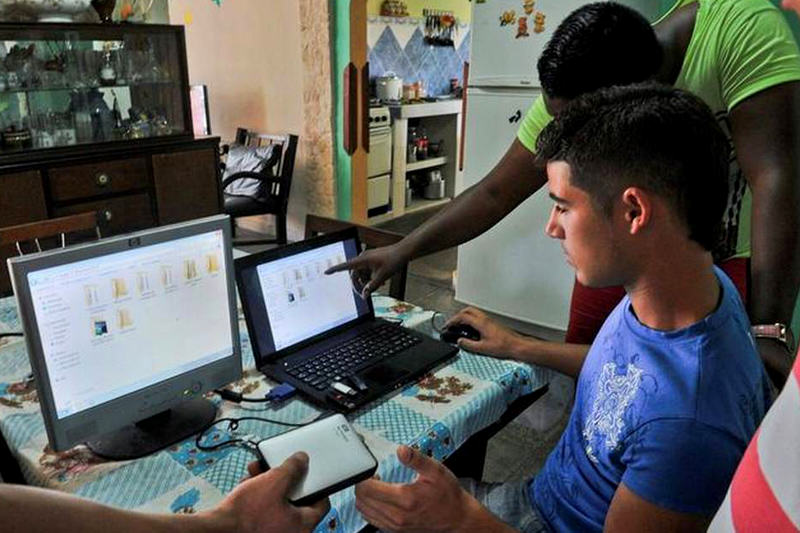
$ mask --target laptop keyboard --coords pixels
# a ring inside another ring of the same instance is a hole
[[[393,324],[381,324],[376,327],[368,330],[311,358],[297,363],[285,369],[289,374],[322,392],[333,383],[339,381],[364,367],[373,364],[421,342],[420,338]]]

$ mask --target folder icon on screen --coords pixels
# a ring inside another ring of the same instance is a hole
[[[117,317],[118,327],[121,329],[125,329],[133,326],[133,322],[130,311],[131,310],[124,308],[117,310]]]
[[[187,281],[197,278],[198,276],[197,268],[195,260],[191,259],[184,261],[184,276]]]
[[[219,260],[216,254],[210,254],[206,256],[207,261],[206,264],[208,274],[217,273],[219,270]]]
[[[147,272],[137,272],[137,281],[139,293],[140,295],[150,291],[149,277]]]
[[[87,307],[90,307],[99,304],[99,298],[97,289],[97,285],[84,285],[85,296],[85,300]]]
[[[121,278],[113,278],[111,281],[112,292],[112,296],[114,299],[118,299],[128,295],[128,291],[125,279]]]
[[[172,270],[172,266],[161,266],[161,280],[162,284],[165,288],[173,285],[174,283]]]

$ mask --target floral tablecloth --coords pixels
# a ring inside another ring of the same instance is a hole
[[[29,484],[54,488],[114,506],[153,512],[188,513],[212,507],[246,475],[246,466],[255,456],[245,448],[231,447],[208,453],[196,449],[193,437],[153,455],[133,461],[111,462],[96,457],[83,445],[58,454],[49,448],[35,388],[25,379],[30,369],[24,341],[18,337],[0,338],[0,429]],[[545,386],[549,379],[549,371],[541,368],[479,356],[462,351],[448,365],[393,395],[352,414],[349,418],[380,462],[378,470],[381,479],[392,482],[410,481],[414,473],[398,462],[395,453],[398,444],[410,444],[441,460],[449,456],[471,435],[497,420],[515,399]],[[220,417],[260,416],[290,422],[309,421],[321,411],[298,398],[278,407],[255,409],[221,401],[215,396],[209,397],[218,404]],[[354,507],[354,490],[350,488],[331,496],[331,510],[316,531],[358,531],[365,523]],[[384,296],[373,296],[376,315],[403,320],[404,325],[431,334],[431,312]],[[266,392],[273,384],[255,369],[246,328],[240,313],[244,377],[231,387],[249,395]],[[204,437],[209,443],[247,435],[256,441],[286,431],[287,427],[261,422],[241,422],[235,432],[222,423]],[[0,331],[21,331],[14,298],[0,299]]]

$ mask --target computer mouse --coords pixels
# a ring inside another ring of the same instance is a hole
[[[458,339],[463,337],[475,341],[480,340],[480,333],[472,326],[465,324],[456,324],[448,327],[443,330],[440,335],[440,339],[445,342],[453,344],[457,344]]]

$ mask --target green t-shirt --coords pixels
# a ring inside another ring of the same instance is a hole
[[[675,87],[690,91],[704,100],[715,114],[723,129],[730,138],[728,114],[732,108],[745,99],[772,86],[787,82],[800,80],[800,51],[781,12],[766,0],[700,0],[692,36]],[[725,229],[721,241],[714,251],[716,259],[750,256],[750,233],[751,193],[736,161],[731,166],[728,206],[724,215]],[[545,108],[543,99],[539,96],[530,108],[518,131],[518,139],[529,150],[534,151],[538,135],[551,119]],[[670,12],[678,8],[698,0],[679,0]]]

